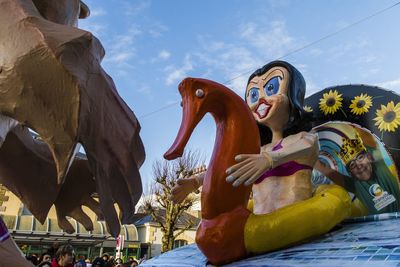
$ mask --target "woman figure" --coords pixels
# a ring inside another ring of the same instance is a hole
[[[305,92],[305,81],[299,71],[287,62],[279,61],[274,61],[255,71],[249,78],[245,96],[246,102],[251,110],[259,127],[262,145],[260,154],[246,155],[238,155],[235,159],[238,163],[227,170],[228,175],[226,180],[234,186],[244,185],[253,185],[252,189],[254,202],[253,213],[258,214],[270,213],[282,207],[310,198],[312,194],[311,175],[312,167],[316,162],[318,154],[318,144],[316,135],[305,132],[300,130],[309,130],[306,114],[303,108],[303,103]],[[180,203],[188,194],[198,188],[202,184],[203,174],[193,177],[179,180],[177,185],[173,190],[173,200]]]

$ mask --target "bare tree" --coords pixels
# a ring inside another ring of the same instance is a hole
[[[163,234],[161,251],[165,252],[173,249],[173,245],[176,238],[185,231],[193,227],[195,222],[184,216],[184,212],[189,210],[199,198],[198,194],[194,193],[190,194],[180,203],[176,204],[171,199],[171,189],[175,186],[178,179],[192,175],[195,169],[204,163],[200,156],[199,152],[194,152],[189,150],[185,152],[182,157],[172,161],[168,161],[164,160],[155,162],[153,166],[153,173],[155,182],[151,188],[151,195],[144,202],[144,210],[151,215],[153,220],[159,224]]]

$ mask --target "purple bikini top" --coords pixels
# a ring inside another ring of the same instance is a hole
[[[261,183],[263,180],[269,177],[274,176],[278,177],[291,175],[299,171],[304,169],[308,169],[312,170],[313,168],[307,165],[301,164],[294,161],[289,161],[269,170],[265,171],[255,182],[255,184]],[[276,151],[284,147],[282,145],[282,140],[272,148],[272,151]]]

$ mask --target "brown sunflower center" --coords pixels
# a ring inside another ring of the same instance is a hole
[[[361,108],[365,106],[366,103],[365,100],[359,100],[357,103],[357,108]]]
[[[388,123],[392,122],[396,117],[396,113],[393,111],[389,111],[385,113],[383,117],[383,120]]]
[[[336,101],[334,98],[328,98],[326,102],[326,105],[329,107],[331,107],[335,105]]]

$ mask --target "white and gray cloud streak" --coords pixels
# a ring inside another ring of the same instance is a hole
[[[219,39],[213,39],[208,36],[199,36],[199,44],[197,49],[191,52],[193,62],[199,62],[196,66],[203,68],[205,73],[209,74],[216,73],[220,73],[224,77],[225,81],[220,81],[241,95],[244,93],[249,74],[266,63],[278,57],[300,45],[300,41],[297,41],[296,38],[290,35],[287,29],[286,24],[283,20],[278,20],[262,24],[256,22],[247,22],[239,25],[237,31],[238,38],[233,42],[229,42]],[[167,84],[172,84],[175,80],[170,77],[178,77],[178,72],[167,73]],[[193,68],[182,68],[187,72],[193,70]],[[174,68],[169,71],[176,71]]]
[[[167,86],[175,84],[187,76],[189,71],[193,70],[192,57],[188,54],[187,54],[184,59],[182,66],[178,67],[171,65],[167,66],[164,70],[166,74],[166,78],[165,82]]]
[[[398,94],[400,94],[400,76],[398,79],[386,81],[376,84],[380,87],[391,90],[397,93]]]

